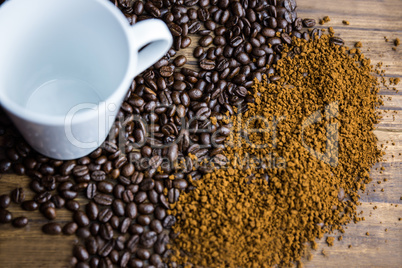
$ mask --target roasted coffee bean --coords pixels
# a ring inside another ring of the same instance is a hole
[[[65,203],[65,200],[61,197],[58,195],[53,195],[51,199],[54,204],[56,208],[60,208],[64,207]]]
[[[85,247],[89,254],[93,255],[97,253],[98,249],[98,244],[96,240],[93,236],[91,236],[87,238],[85,242]]]
[[[37,194],[34,198],[35,202],[40,203],[38,204],[42,204],[50,200],[52,196],[51,195],[50,193],[46,191],[47,192],[40,193],[42,194]]]
[[[64,226],[62,230],[65,235],[70,235],[75,234],[76,230],[77,232],[78,226],[75,222],[70,222],[65,225]]]
[[[89,173],[89,171],[88,166],[82,165],[78,165],[74,167],[73,171],[73,175],[77,177],[83,176]]]
[[[123,201],[119,199],[114,199],[116,200],[113,200],[112,206],[114,214],[118,216],[124,216],[125,212],[125,209]]]
[[[51,220],[55,219],[57,215],[56,210],[56,209],[52,207],[48,207],[43,211],[43,214],[47,219]]]
[[[64,199],[69,200],[76,198],[78,194],[76,191],[71,190],[68,190],[60,192],[60,194]],[[49,198],[50,200],[51,195]],[[49,194],[50,196],[50,193]]]
[[[1,208],[5,209],[9,207],[11,200],[10,196],[5,194],[3,195],[1,195],[0,198],[0,208]]]
[[[6,160],[1,160],[0,163],[0,171],[1,173],[5,173],[9,171],[12,165],[12,163],[10,161]]]
[[[124,186],[120,185],[121,184],[117,184],[114,186],[113,193],[114,197],[120,199],[122,199],[122,194],[125,190]]]
[[[86,190],[86,196],[88,199],[92,199],[96,196],[97,192],[97,188],[96,184],[92,183],[89,183]]]
[[[62,232],[62,228],[60,224],[58,223],[49,223],[47,224],[46,224],[42,227],[42,231],[47,234],[52,235],[57,235],[61,233]]]
[[[181,56],[177,56],[174,60],[174,63],[176,67],[180,67],[184,65],[187,61],[187,58],[183,55],[179,55]]]
[[[154,205],[149,203],[143,203],[138,206],[138,211],[142,214],[149,215],[147,214],[152,214],[154,211]]]
[[[88,238],[91,234],[91,232],[90,232],[88,227],[79,227],[76,232],[76,236],[79,238],[84,239]]]
[[[85,261],[89,259],[89,255],[87,250],[81,245],[76,245],[73,250],[73,254],[77,259],[81,261]]]
[[[103,181],[106,179],[106,173],[102,170],[97,170],[91,173],[91,179],[98,182]]]
[[[18,203],[16,204],[21,204],[25,199],[25,194],[23,188],[17,188],[13,190],[10,195],[13,202]]]
[[[84,227],[88,226],[89,224],[89,219],[87,215],[82,211],[78,211],[80,210],[74,212],[73,217],[74,220],[79,226]]]
[[[114,234],[112,226],[108,223],[105,223],[100,225],[99,233],[102,238],[107,241],[112,239]]]
[[[157,219],[161,221],[165,218],[167,214],[165,209],[159,206],[158,205],[155,209],[154,214],[156,219]]]
[[[341,46],[345,44],[344,43],[343,39],[342,39],[338,37],[331,37],[330,39],[330,43],[332,44]]]
[[[23,216],[15,218],[12,222],[12,225],[17,228],[21,228],[26,226],[28,223],[28,219],[25,217]]]
[[[119,266],[125,268],[123,267],[127,267],[129,260],[130,262],[131,255],[130,253],[126,251],[126,252],[123,253],[120,259]]]
[[[101,248],[100,246],[98,253],[101,257],[105,257],[108,256],[113,249],[114,245],[114,240],[109,240],[109,241],[105,243]]]
[[[141,191],[137,193],[136,194],[134,198],[134,201],[138,204],[142,203],[146,200],[147,196],[146,192]],[[131,199],[130,203],[132,201]]]
[[[3,224],[11,222],[12,218],[12,213],[5,209],[0,209],[0,224]]]
[[[161,224],[160,220],[155,219],[153,220],[152,220],[150,224],[150,228],[151,230],[156,232],[158,234],[162,232],[163,231],[162,222]]]
[[[175,216],[171,215],[169,215],[164,218],[166,219],[164,219],[162,224],[164,228],[170,228],[176,223],[176,219]]]
[[[135,203],[131,202],[126,205],[125,212],[125,216],[130,217],[128,218],[134,219],[136,217],[137,213],[137,207]]]
[[[121,222],[120,227],[120,233],[124,234],[127,233],[128,229],[130,226],[132,220],[130,218],[126,218]]]
[[[141,215],[137,217],[137,223],[138,223],[143,226],[146,226],[150,224],[151,220],[149,216],[147,215]]]
[[[73,200],[68,200],[65,205],[65,207],[71,211],[76,211],[80,208],[80,204],[77,201]]]
[[[125,177],[129,177],[130,176],[134,173],[135,169],[133,164],[131,163],[127,163],[129,164],[125,164],[121,169],[121,175]]]
[[[110,208],[106,208],[101,211],[100,211],[98,215],[98,219],[100,222],[104,222],[104,223],[109,221],[113,215],[113,213]]]
[[[90,220],[96,220],[98,216],[99,212],[98,206],[92,201],[90,201],[86,206],[86,214]]]
[[[30,200],[28,201],[24,201],[21,206],[24,210],[31,211],[37,210],[39,207],[38,203],[34,202],[36,201]]]
[[[213,40],[213,37],[211,35],[208,35],[201,37],[199,41],[199,45],[203,47],[206,47],[212,44]]]
[[[93,200],[99,205],[103,205],[107,206],[111,205],[113,201],[113,197],[109,195],[99,193],[97,194],[96,194]]]
[[[303,19],[303,23],[304,27],[311,28],[315,26],[316,24],[316,23],[315,19]]]
[[[138,246],[140,239],[139,235],[135,235],[131,236],[127,241],[126,244],[126,248],[132,253],[134,253],[136,250]]]
[[[97,190],[103,193],[108,194],[112,193],[114,188],[113,184],[109,182],[103,181],[104,182],[99,182],[97,185]]]
[[[149,259],[150,263],[154,265],[156,267],[162,266],[161,265],[163,262],[162,257],[160,255],[156,254],[152,254],[150,258]]]
[[[140,242],[142,246],[146,248],[150,248],[154,245],[157,240],[157,233],[153,231],[148,231],[144,233],[143,233],[140,238]]]
[[[123,201],[126,203],[129,203],[133,201],[134,200],[134,196],[132,192],[129,190],[124,190],[121,196]]]

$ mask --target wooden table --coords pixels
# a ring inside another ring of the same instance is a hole
[[[366,220],[357,224],[348,225],[342,241],[336,241],[333,247],[328,247],[323,240],[319,241],[319,249],[312,252],[313,260],[304,263],[306,267],[402,267],[402,222],[397,219],[402,217],[402,158],[399,154],[402,150],[402,82],[397,87],[400,92],[382,90],[381,93],[384,97],[385,105],[381,109],[384,113],[384,117],[375,132],[379,139],[379,144],[387,145],[385,160],[374,167],[371,173],[374,180],[368,188],[370,194],[364,193],[361,198],[362,204],[361,209]],[[383,62],[386,70],[386,77],[402,77],[402,45],[396,51],[392,50],[393,45],[392,41],[397,37],[402,38],[402,0],[297,0],[300,17],[320,19],[327,14],[332,20],[323,27],[332,26],[338,34],[345,40],[347,45],[351,46],[358,41],[362,41],[364,54],[371,59],[373,63]],[[31,223],[23,229],[15,229],[8,225],[0,225],[0,268],[13,267],[68,267],[72,246],[77,239],[74,237],[42,235],[40,228],[47,221],[37,212],[24,213],[14,204],[11,209],[15,217],[27,213]],[[27,187],[28,178],[11,174],[0,177],[0,194],[8,193],[17,186]],[[66,223],[71,217],[71,213],[67,211],[59,211],[58,220]],[[342,19],[350,22],[350,26],[342,25]],[[389,180],[378,185],[376,181],[385,179]],[[188,54],[190,59],[192,53],[188,51],[179,54]],[[380,172],[380,166],[385,166],[385,171]],[[390,42],[385,42],[384,36],[388,38]],[[339,233],[332,236],[338,237]],[[321,254],[324,249],[326,254]]]

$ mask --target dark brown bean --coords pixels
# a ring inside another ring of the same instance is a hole
[[[9,207],[11,200],[10,196],[5,194],[3,195],[1,195],[0,198],[0,208],[1,208],[5,209]]]
[[[74,220],[79,226],[84,227],[88,226],[89,224],[89,219],[87,215],[82,211],[78,211],[80,210],[74,212],[73,217]]]
[[[303,23],[304,27],[311,28],[315,26],[316,24],[316,23],[315,19],[303,19]]]
[[[0,224],[3,224],[11,222],[12,218],[12,213],[5,209],[0,209]]]
[[[113,201],[113,197],[109,195],[98,193],[94,198],[93,200],[99,205],[103,205],[107,206],[111,205]]]
[[[65,225],[64,226],[62,230],[65,235],[70,235],[75,234],[76,230],[77,232],[78,226],[75,222],[70,222]]]
[[[25,227],[28,223],[28,219],[25,217],[23,216],[15,218],[12,222],[12,225],[17,228],[21,228]]]
[[[54,223],[54,222],[52,223],[48,223],[43,226],[42,229],[43,232],[50,235],[57,235],[61,233],[62,232],[62,228],[60,224],[58,223]]]
[[[73,250],[73,254],[77,259],[81,261],[85,261],[89,259],[89,255],[87,250],[81,245],[76,245]]]
[[[23,189],[24,188],[17,188],[13,190],[10,195],[13,202],[18,203],[16,204],[21,204],[25,199],[25,193]]]

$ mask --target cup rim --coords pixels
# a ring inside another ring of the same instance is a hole
[[[118,21],[123,30],[128,49],[127,56],[128,61],[125,73],[121,81],[116,87],[114,91],[110,93],[107,97],[96,104],[99,108],[99,103],[104,102],[107,104],[117,102],[125,96],[119,97],[117,96],[121,94],[126,94],[127,89],[123,86],[130,80],[134,78],[130,76],[133,66],[135,66],[135,59],[132,48],[130,49],[133,45],[129,36],[129,31],[131,26],[122,13],[116,8],[114,4],[109,1],[101,0],[84,0],[87,1],[91,1],[100,5],[107,9],[112,16]],[[30,122],[46,125],[50,125],[59,126],[64,125],[67,113],[63,115],[50,115],[32,111],[16,103],[0,90],[0,105],[9,113]],[[78,117],[74,118],[74,123],[82,123],[97,116],[92,112],[87,110],[81,112]],[[35,1],[33,0],[15,0],[11,1],[7,1],[0,6],[0,15],[7,6],[18,5],[18,2],[29,1]],[[119,110],[121,103],[114,103]],[[78,2],[84,1],[82,0]],[[124,92],[120,91],[124,90]]]

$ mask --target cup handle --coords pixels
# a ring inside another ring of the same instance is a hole
[[[155,63],[166,54],[171,47],[173,42],[171,33],[166,24],[162,20],[156,19],[150,19],[136,23],[131,28],[131,34],[132,42],[134,45],[134,50],[138,51],[137,64],[134,68],[134,76],[136,76],[148,68]],[[139,51],[142,48],[144,48],[140,51]]]

